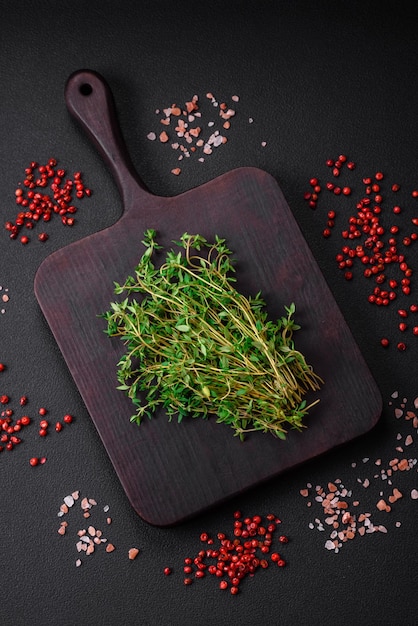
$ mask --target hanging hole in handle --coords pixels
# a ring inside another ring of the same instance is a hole
[[[88,96],[92,94],[93,90],[91,84],[87,83],[83,83],[79,88],[80,93],[84,96]]]

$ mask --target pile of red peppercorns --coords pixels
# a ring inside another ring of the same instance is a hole
[[[408,249],[418,238],[418,217],[413,216],[409,221],[413,224],[409,229],[406,223],[401,224],[395,223],[385,224],[383,220],[387,205],[390,200],[389,194],[396,194],[401,188],[400,184],[394,183],[382,187],[386,176],[379,171],[372,176],[362,178],[363,187],[359,197],[353,201],[353,187],[338,185],[339,177],[343,175],[344,167],[352,172],[357,167],[354,162],[348,160],[346,155],[342,154],[336,159],[326,159],[326,165],[331,171],[332,175],[324,185],[317,177],[309,179],[311,190],[305,192],[304,198],[312,209],[317,208],[322,191],[326,190],[335,196],[351,197],[351,210],[340,233],[344,243],[335,258],[338,268],[343,271],[346,280],[350,281],[354,278],[355,264],[360,265],[362,277],[374,283],[367,299],[370,304],[385,307],[396,301],[399,295],[403,297],[411,295],[413,270],[407,257]],[[398,313],[401,318],[398,324],[398,330],[404,334],[410,327],[406,319],[411,314],[418,312],[418,304],[412,303],[407,307],[399,308]],[[327,240],[333,233],[339,212],[333,207],[327,211],[327,221],[322,233]],[[404,210],[399,203],[392,203],[391,210],[393,216],[399,216]],[[413,335],[418,337],[418,317],[411,325]],[[406,351],[407,343],[403,340],[396,343],[399,351]],[[380,342],[385,348],[390,345],[389,339],[385,336]],[[414,199],[418,198],[418,190],[414,189],[410,195]]]
[[[262,516],[258,515],[243,518],[240,511],[236,511],[234,515],[233,538],[228,538],[224,532],[218,532],[216,538],[218,542],[215,547],[215,540],[204,531],[200,536],[200,541],[206,545],[205,549],[200,550],[195,557],[185,557],[183,566],[184,578],[184,584],[189,585],[196,579],[204,578],[207,574],[215,576],[219,581],[219,588],[224,590],[229,589],[231,594],[236,595],[243,580],[248,576],[252,576],[261,569],[266,569],[272,563],[281,569],[286,565],[286,561],[273,545],[273,540],[276,529],[281,522],[274,514],[268,514],[263,521]],[[288,536],[280,535],[277,544],[282,546],[288,543]],[[171,568],[167,567],[163,570],[165,575],[171,574]]]
[[[26,414],[16,418],[15,414],[15,410],[12,406],[12,399],[6,394],[0,394],[0,404],[3,408],[0,413],[0,454],[4,450],[11,451],[23,441],[21,434],[22,430],[31,424],[36,423],[35,419]],[[40,418],[38,425],[38,433],[40,437],[46,437],[49,431],[50,423],[45,417],[48,411],[45,407],[38,408],[38,414]],[[55,422],[55,432],[61,432],[63,428],[63,424],[71,424],[73,420],[73,416],[67,413],[61,421]],[[32,467],[46,462],[46,457],[31,457],[29,462]],[[19,406],[23,409],[28,403],[28,397],[24,395],[19,398]],[[0,362],[0,374],[6,370],[6,365]]]
[[[54,214],[60,215],[62,225],[71,226],[75,223],[74,215],[77,211],[77,207],[73,203],[74,194],[78,200],[91,195],[91,190],[85,186],[80,172],[75,172],[73,178],[67,178],[65,169],[57,168],[57,160],[52,158],[43,166],[34,161],[25,169],[25,178],[15,191],[15,199],[20,209],[14,222],[8,220],[5,224],[5,228],[9,233],[11,239],[19,238],[21,243],[25,245],[31,241],[28,234],[38,222],[48,223]],[[44,242],[48,240],[48,234],[43,231],[38,236],[38,240]]]

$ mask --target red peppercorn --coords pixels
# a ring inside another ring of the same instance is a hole
[[[0,363],[0,372],[3,372],[6,368],[6,366],[2,363]]]
[[[164,571],[164,575],[167,576],[171,574],[172,572],[172,571],[170,567],[165,567],[163,571]]]
[[[63,421],[67,424],[68,424],[72,423],[73,419],[73,418],[70,414],[66,414],[63,418]]]
[[[187,577],[185,578],[184,579],[184,585],[188,586],[192,584],[193,580],[192,578]]]
[[[389,345],[389,340],[386,338],[382,338],[381,341],[381,345],[384,347],[388,347]]]
[[[45,429],[46,430],[48,428],[49,424],[50,423],[46,420],[42,420],[41,419],[40,424],[39,423],[41,429]]]
[[[35,466],[38,465],[39,461],[40,460],[36,457],[32,457],[29,461],[29,462],[31,466]]]
[[[47,434],[47,429],[45,429],[41,428],[39,431],[39,435],[43,437],[45,437]]]
[[[406,344],[403,342],[399,342],[397,345],[398,350],[401,351],[405,351],[406,349]]]
[[[56,432],[60,432],[61,431],[63,427],[62,423],[58,422],[56,422],[55,426],[55,430]]]
[[[43,407],[41,407],[38,412],[39,414],[39,415],[43,416],[46,415],[47,411],[47,409]]]
[[[6,394],[0,396],[0,403],[3,404],[7,404],[9,402],[9,398]]]
[[[415,336],[418,336],[418,326],[414,326],[412,331]]]

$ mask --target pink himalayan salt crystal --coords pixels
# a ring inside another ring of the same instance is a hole
[[[139,552],[140,551],[136,548],[131,548],[128,553],[128,556],[130,560],[134,560],[137,556]]]

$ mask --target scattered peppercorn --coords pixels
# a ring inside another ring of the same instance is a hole
[[[381,307],[388,307],[393,301],[410,296],[412,287],[411,278],[413,270],[401,246],[408,250],[418,238],[418,232],[414,231],[397,237],[400,231],[399,224],[388,224],[384,209],[390,200],[385,190],[384,184],[387,177],[379,170],[374,175],[361,178],[364,191],[353,201],[353,209],[340,233],[343,240],[342,248],[335,257],[339,269],[344,271],[345,280],[352,281],[356,275],[354,265],[360,263],[362,276],[373,283],[371,290],[367,297],[369,303]],[[319,177],[313,177],[309,179],[310,188],[314,187],[317,192],[308,191],[304,193],[304,198],[312,209],[317,207],[321,190],[325,189],[336,195],[352,196],[353,187],[346,185],[338,187],[331,181],[321,184]],[[355,163],[344,159],[345,155],[341,155],[336,159],[327,159],[326,163],[334,177],[343,175],[343,164],[351,172],[355,167]],[[328,240],[332,235],[336,224],[338,210],[333,207],[327,214],[326,226],[321,233]],[[406,208],[396,203],[392,208],[392,214],[399,215]],[[397,182],[389,186],[390,193],[399,192],[400,186]],[[406,324],[400,324],[397,329],[404,334],[408,329]],[[403,351],[406,347],[406,342],[398,342],[398,350]],[[389,347],[389,340],[385,337],[380,343],[384,347]],[[412,218],[413,225],[418,227],[418,218]],[[393,276],[394,271],[400,272],[399,278]]]
[[[274,531],[281,522],[274,514],[268,514],[263,521],[262,516],[243,517],[240,511],[235,511],[233,515],[233,538],[229,539],[224,531],[216,534],[218,542],[215,546],[215,540],[205,531],[200,534],[200,541],[206,544],[208,548],[199,550],[196,557],[184,557],[183,573],[187,576],[183,579],[184,585],[190,585],[193,581],[192,575],[198,579],[203,578],[206,574],[213,575],[220,580],[219,589],[229,589],[233,595],[237,594],[244,578],[253,575],[260,569],[268,569],[269,561],[264,557],[272,551]],[[270,561],[282,568],[286,565],[285,559],[277,552],[273,551],[270,556]],[[277,542],[284,545],[289,541],[287,535],[281,535]]]
[[[22,229],[32,230],[38,222],[48,223],[54,214],[59,214],[64,225],[72,226],[75,222],[74,217],[67,217],[78,210],[72,203],[74,191],[78,199],[91,196],[91,190],[85,186],[80,172],[75,173],[73,179],[67,178],[65,169],[56,169],[57,159],[50,159],[46,165],[40,165],[34,161],[25,169],[25,178],[15,191],[15,201],[20,209],[14,222],[8,220],[5,224],[5,228],[9,233],[10,239],[17,239],[20,233],[20,241],[25,246],[30,240],[26,234],[21,234]],[[41,232],[38,236],[39,242],[46,242],[49,238],[47,232]]]
[[[27,415],[23,415],[19,417],[14,417],[15,412],[11,405],[12,401],[10,397],[6,394],[0,395],[0,403],[8,407],[0,412],[0,453],[4,450],[12,450],[23,441],[17,434],[24,428],[29,426],[32,422],[31,418]],[[38,426],[38,432],[39,436],[44,437],[48,434],[49,425],[49,421],[45,419],[40,419]],[[19,398],[19,407],[25,407],[29,402],[28,396],[24,395]],[[29,464],[33,465],[35,458],[38,460],[38,464],[42,464],[46,462],[46,457],[36,457],[32,457]],[[46,415],[48,411],[45,407],[41,407],[38,412],[42,417]],[[65,423],[72,423],[73,417],[68,414],[64,417]],[[58,421],[55,426],[56,432],[60,432],[64,426]],[[6,371],[6,365],[2,364],[0,371]]]

